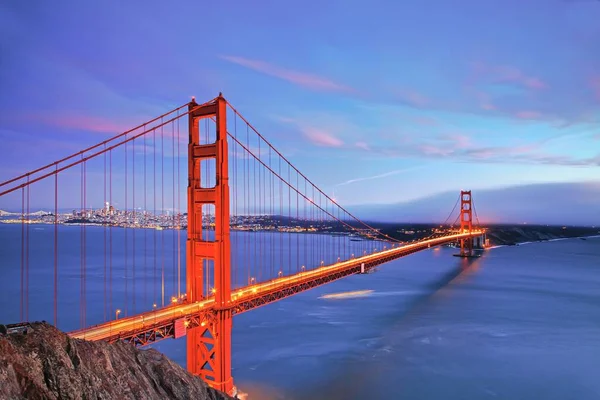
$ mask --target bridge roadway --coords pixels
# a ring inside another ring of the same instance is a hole
[[[244,312],[326,283],[360,272],[363,264],[365,272],[377,265],[402,257],[427,248],[441,245],[458,240],[479,236],[484,232],[480,230],[474,230],[469,233],[457,233],[388,249],[334,264],[320,267],[310,270],[233,290],[231,304],[225,308],[231,308],[234,315]],[[201,302],[172,304],[166,307],[107,322],[69,333],[70,337],[96,341],[103,340],[111,342],[121,340],[141,346],[163,339],[179,335],[187,329],[206,324],[214,317],[216,309],[214,298],[211,296]],[[180,327],[175,328],[176,322]]]

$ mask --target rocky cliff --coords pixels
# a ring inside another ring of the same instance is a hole
[[[109,344],[104,342],[90,342],[71,338],[46,323],[31,323],[28,327],[15,332],[7,331],[2,325],[0,333],[0,399],[180,399],[211,400],[232,399],[222,393],[209,388],[201,379],[192,375],[160,353],[153,349],[141,350],[124,343]]]

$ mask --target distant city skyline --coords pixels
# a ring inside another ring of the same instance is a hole
[[[526,219],[569,224],[596,218],[600,177],[600,54],[596,49],[600,39],[600,2],[531,1],[490,2],[467,0],[429,5],[419,1],[359,3],[319,3],[311,1],[295,4],[260,1],[231,7],[218,3],[208,6],[193,2],[175,9],[165,3],[85,4],[72,0],[34,5],[9,2],[0,5],[0,41],[4,55],[0,70],[0,142],[2,146],[0,182],[105,139],[191,99],[208,100],[221,92],[295,165],[343,206],[365,211],[364,218],[394,219],[374,210],[390,204],[405,204],[419,219],[423,210],[413,207],[417,200],[436,208],[434,200],[463,189],[472,189],[477,203],[477,192],[496,193],[496,200],[486,194],[487,218],[495,222],[517,222]],[[510,193],[526,193],[529,204],[520,211],[509,208]],[[89,199],[103,198],[101,186],[88,187]],[[185,207],[186,176],[180,178],[181,206]],[[580,189],[576,198],[563,191],[568,187]],[[0,210],[20,205],[20,196],[10,207],[0,203]],[[207,32],[213,33],[209,42],[198,42]],[[77,189],[73,188],[72,202],[79,200]],[[564,207],[549,207],[560,198]],[[437,209],[428,211],[435,220]]]

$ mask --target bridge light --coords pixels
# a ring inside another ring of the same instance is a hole
[[[119,314],[121,313],[121,309],[117,309],[115,315],[115,319],[118,319]]]
[[[188,320],[185,320],[184,322],[184,326],[187,328],[189,325],[190,324]]]
[[[282,276],[282,272],[281,269],[278,273],[278,276],[281,277]]]
[[[214,294],[217,292],[217,289],[213,287],[212,289],[211,287],[211,293]]]
[[[325,265],[324,264],[324,262],[322,259],[321,261],[321,266]]]
[[[354,258],[354,253],[353,254],[352,252],[351,257]]]
[[[257,293],[257,288],[253,288],[252,291],[253,293]]]
[[[302,273],[305,269],[305,267],[303,264],[301,267],[301,268]]]
[[[206,324],[206,323],[205,321],[201,322],[200,326],[201,325],[203,328]]]
[[[172,295],[171,302],[173,303],[177,303],[177,297],[173,296]]]
[[[156,303],[153,303],[153,309],[156,309],[157,305]]]

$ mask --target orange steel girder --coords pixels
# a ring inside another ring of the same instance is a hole
[[[190,328],[187,333],[187,367],[190,372],[201,377],[212,387],[233,396],[236,392],[231,374],[231,332],[232,326],[231,297],[229,207],[227,129],[226,120],[227,104],[221,94],[212,102],[199,107],[193,100],[189,106],[188,187],[188,230],[186,272],[186,290],[188,301],[193,302],[199,301],[211,295],[203,291],[204,267],[204,260],[213,260],[214,271],[215,318],[205,324]],[[202,205],[214,205],[215,219],[215,241],[204,240],[202,233]],[[216,142],[207,144],[200,144],[199,121],[205,118],[213,118],[216,122]],[[202,188],[201,160],[215,159],[216,167],[216,175],[215,186],[211,188]]]
[[[460,212],[460,227],[461,233],[468,232],[472,232],[472,204],[471,191],[462,191],[461,189],[460,200],[461,205]],[[473,245],[473,238],[467,239],[461,239],[460,243],[461,245],[461,249],[460,254],[463,256],[468,255],[472,255]]]

